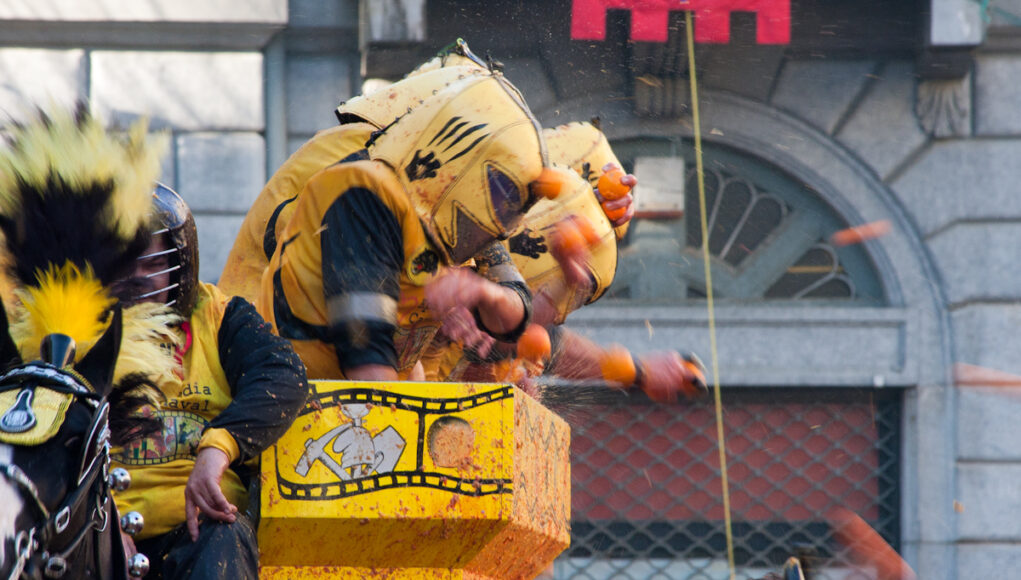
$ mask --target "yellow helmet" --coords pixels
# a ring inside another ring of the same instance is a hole
[[[533,305],[538,316],[541,301],[547,301],[555,311],[554,320],[541,323],[562,324],[569,313],[586,304],[594,302],[604,293],[613,281],[617,264],[617,242],[611,223],[603,211],[590,185],[574,171],[558,167],[565,175],[566,184],[557,200],[541,200],[525,214],[523,228],[506,242],[511,258],[533,293]],[[590,253],[587,265],[591,285],[572,285],[568,283],[559,264],[550,251],[552,243],[552,236],[558,222],[572,216],[586,219],[592,226],[599,241],[589,246]]]
[[[603,133],[590,122],[572,122],[552,128],[543,128],[543,135],[546,140],[550,162],[569,166],[590,183],[591,187],[595,188],[605,166],[609,163],[621,165]],[[628,223],[615,229],[617,238],[621,239],[626,234]]]
[[[415,76],[411,76],[368,94],[354,97],[341,104],[335,111],[340,124],[367,122],[378,128],[384,128],[395,120],[451,84],[469,77],[488,74],[488,70],[473,64],[469,66],[454,66],[432,70]]]
[[[369,145],[369,157],[385,162],[395,170],[427,232],[449,264],[462,264],[492,241],[509,235],[538,197],[532,186],[540,177],[546,164],[546,151],[538,125],[527,106],[499,72],[465,78],[445,88],[377,135]]]

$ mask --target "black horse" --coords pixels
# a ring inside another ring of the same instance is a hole
[[[127,564],[119,533],[117,511],[110,494],[112,486],[124,483],[108,474],[111,438],[110,405],[113,372],[121,342],[121,312],[115,307],[107,331],[77,364],[68,365],[74,358],[74,341],[62,334],[50,334],[43,342],[41,360],[23,363],[5,324],[0,340],[0,368],[6,369],[0,377],[0,394],[15,392],[14,403],[0,413],[0,579],[79,578],[118,579],[127,578]],[[45,427],[48,433],[32,444],[17,444],[18,434],[36,432]],[[45,404],[32,405],[32,399],[56,401],[57,412],[47,413]],[[7,321],[1,303],[0,322]]]

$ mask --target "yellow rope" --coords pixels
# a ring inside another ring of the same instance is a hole
[[[702,242],[707,301],[714,397],[724,514],[728,564],[730,579],[734,580],[736,573],[730,504],[728,475],[723,420],[723,411],[719,379],[718,358],[715,324],[713,293],[710,262],[709,240],[700,129],[700,123],[692,25],[692,14],[689,10],[686,14],[686,31],[694,141],[702,236]]]

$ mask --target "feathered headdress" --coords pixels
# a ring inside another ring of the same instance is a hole
[[[147,121],[139,121],[122,135],[106,130],[81,104],[73,111],[39,112],[32,121],[9,128],[9,146],[0,152],[0,231],[4,235],[3,257],[9,279],[20,302],[10,308],[14,321],[9,330],[24,360],[38,358],[41,339],[56,332],[70,336],[77,344],[77,361],[82,358],[103,334],[112,319],[109,315],[116,301],[110,294],[110,285],[131,272],[135,262],[151,241],[152,190],[160,171],[160,160],[167,147],[167,136],[147,134]],[[173,356],[163,344],[174,339],[166,330],[174,315],[156,305],[141,305],[124,310],[123,334],[114,381],[137,386],[141,375],[153,377],[172,372]]]

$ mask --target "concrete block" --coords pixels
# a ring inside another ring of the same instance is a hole
[[[885,177],[926,141],[926,136],[921,129],[914,112],[916,79],[913,64],[909,62],[896,62],[888,65],[878,73],[878,77],[837,135],[838,140],[851,149],[873,168],[877,175]]]
[[[954,580],[958,578],[954,565],[956,561],[955,556],[955,548],[953,542],[934,542],[930,543],[923,543],[915,547],[908,544],[902,544],[902,552],[910,550],[916,553],[915,557],[908,556],[907,559],[919,578],[930,580]]]
[[[330,2],[322,2],[318,0],[289,0],[288,6],[289,18],[288,27],[293,28],[313,28],[330,27],[357,28],[358,22],[358,0],[338,0]]]
[[[787,61],[780,74],[772,98],[773,104],[792,113],[827,133],[832,133],[845,110],[851,106],[877,65],[872,61],[842,61],[820,60],[816,61]]]
[[[361,18],[362,22],[361,33],[366,41],[370,43],[382,42],[401,43],[423,42],[426,38],[426,25],[425,0],[377,0],[370,2],[362,3]]]
[[[194,212],[246,213],[266,181],[265,162],[265,144],[262,135],[247,133],[199,133],[181,135],[176,139],[178,172],[178,191],[189,204]]]
[[[957,559],[956,578],[963,579],[996,578],[1011,578],[1021,567],[1021,546],[1014,544],[980,543],[982,544],[965,544],[956,546]],[[927,576],[918,576],[923,579]]]
[[[958,489],[957,498],[962,510],[959,514],[958,526],[959,540],[976,541],[1021,540],[1021,518],[1016,517],[1021,509],[1021,486],[1017,485],[1021,478],[1021,463],[971,463],[959,464],[957,482]],[[981,575],[967,575],[960,578],[981,578]],[[989,577],[1006,577],[995,574]]]
[[[240,229],[244,216],[204,215],[198,213],[195,217],[199,240],[200,258],[200,267],[199,276],[201,280],[212,283],[217,281],[225,263],[229,252]]]
[[[958,387],[957,428],[959,458],[969,460],[1010,461],[1021,461],[1021,447],[1017,443],[1021,438],[1021,423],[1017,419],[1021,414],[1021,399],[1013,390],[998,386],[991,387],[971,386]]]
[[[929,19],[929,41],[932,46],[943,47],[974,46],[981,44],[985,36],[985,23],[988,19],[987,13],[994,13],[983,6],[969,0],[933,0],[931,4],[932,13]]]
[[[1021,464],[984,463],[958,465],[958,500],[962,506],[958,523],[959,540],[979,541],[984,540],[1007,540],[1016,541],[1021,539],[1021,520],[1016,517],[1021,508],[1021,486],[1017,485],[1021,477]]]
[[[51,104],[70,107],[78,100],[86,96],[86,76],[84,62],[84,50],[58,50],[15,48],[0,48],[0,113],[5,117],[11,116],[16,119],[22,119],[37,106],[47,107]]]
[[[956,352],[955,357],[956,361],[1009,373],[1021,375],[1021,358],[1017,357],[1021,349],[1021,335],[1017,331],[1021,326],[1021,304],[972,304],[955,310],[951,315]]]
[[[356,89],[352,84],[352,79],[357,68],[355,57],[329,54],[330,55],[292,55],[288,57],[286,69],[287,109],[287,124],[289,133],[300,133],[313,134],[317,131],[336,125],[337,122],[334,111],[340,103],[354,95]]]
[[[92,91],[91,98],[94,108],[109,119],[123,121],[141,114],[150,116],[155,126],[167,126],[182,130],[234,130],[261,131],[264,126],[262,54],[254,52],[215,52],[209,53],[118,51],[96,51],[91,54]]]
[[[1021,196],[1017,196],[1017,176],[1010,170],[1021,156],[1021,139],[997,140],[958,140],[937,142],[891,184],[915,219],[923,235],[928,235],[955,220],[998,219],[1021,217]]]
[[[49,0],[45,2],[0,2],[0,20],[58,21],[67,22],[117,21],[124,22],[259,22],[287,24],[287,0],[103,0],[83,2],[79,0]]]
[[[942,277],[948,300],[951,305],[960,305],[965,302],[984,300],[1015,300],[1021,298],[1021,289],[1017,277],[1017,240],[1021,238],[1021,223],[1003,223],[987,222],[956,224],[929,239],[929,245]]]
[[[974,98],[976,135],[1016,135],[1021,133],[1021,88],[1016,81],[1021,72],[1021,56],[1014,54],[994,54],[975,56],[975,94]]]
[[[910,341],[913,312],[890,308],[795,307],[776,305],[767,307],[745,308],[732,305],[716,311],[716,324],[720,378],[725,385],[899,385],[918,385],[916,346]],[[651,306],[624,305],[622,301],[602,302],[575,312],[567,319],[567,327],[601,344],[620,343],[638,355],[668,349],[694,352],[708,361],[710,344],[704,307]]]

